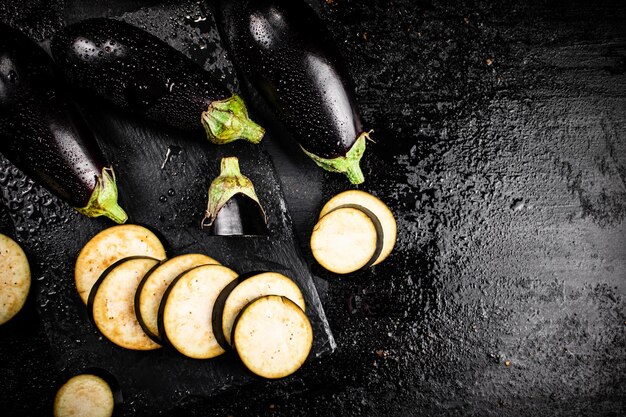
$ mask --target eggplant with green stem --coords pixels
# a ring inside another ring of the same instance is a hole
[[[69,81],[80,89],[102,98],[120,108],[185,131],[204,132],[211,143],[222,144],[241,138],[257,144],[264,136],[264,129],[249,119],[245,104],[239,96],[230,92],[222,83],[190,59],[158,38],[130,24],[113,19],[97,18],[82,21],[63,28],[55,34],[51,46],[53,56]]]
[[[344,173],[352,183],[359,184],[365,180],[359,164],[364,153],[369,133],[363,129],[349,74],[324,23],[306,3],[300,0],[218,0],[217,20],[221,25],[221,32],[228,45],[230,53],[238,69],[252,87],[272,109],[276,118],[298,142],[305,153],[319,166],[329,171]]]
[[[106,216],[118,223],[125,223],[127,215],[117,202],[118,193],[114,173],[99,149],[93,134],[75,108],[62,91],[61,82],[52,61],[40,47],[19,31],[0,23],[0,153],[25,173],[83,214],[90,217]]]
[[[211,184],[208,191],[208,203],[205,217],[202,222],[202,227],[207,228],[212,235],[223,236],[259,236],[268,235],[267,221],[266,216],[257,196],[252,182],[240,172],[239,163],[237,157],[228,157],[221,160],[221,173]]]

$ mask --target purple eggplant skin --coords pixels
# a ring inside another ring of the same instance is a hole
[[[216,216],[208,231],[211,235],[218,236],[265,236],[269,234],[266,222],[265,215],[258,202],[244,194],[238,193],[232,197],[221,207]]]
[[[126,213],[117,204],[117,190],[112,172],[105,160],[92,133],[62,90],[62,83],[50,58],[39,46],[19,31],[0,22],[0,153],[29,176],[87,216],[94,217],[104,215],[121,224],[127,219]]]
[[[122,109],[185,131],[206,133],[209,140],[215,143],[226,143],[240,137],[256,144],[263,136],[265,130],[249,119],[244,103],[237,95],[233,95],[224,85],[201,67],[181,53],[150,33],[125,22],[104,18],[86,19],[66,27],[56,33],[51,44],[52,55],[70,83],[78,88],[101,98]]]
[[[364,181],[358,163],[364,151],[365,143],[368,133],[364,132],[356,101],[351,79],[332,38],[324,23],[303,0],[218,0],[216,9],[217,19],[221,33],[236,66],[248,82],[273,110],[276,117],[287,129],[311,158],[323,168],[335,172],[344,172],[354,184]]]

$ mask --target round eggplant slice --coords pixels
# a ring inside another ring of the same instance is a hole
[[[173,281],[164,295],[160,305],[158,321],[160,336],[182,354],[195,359],[209,359],[220,355],[225,352],[216,340],[213,330],[211,316],[214,304],[221,291],[231,282],[237,278],[237,273],[221,265],[204,265],[192,269],[182,274]]]
[[[283,378],[297,371],[305,361],[309,354],[312,346],[313,336],[311,324],[302,309],[286,297],[268,295],[257,299],[246,306],[240,313],[236,320],[233,332],[234,347],[243,363],[251,372],[259,376],[270,379]]]
[[[374,265],[378,264],[384,260],[392,251],[396,242],[397,228],[396,221],[393,214],[386,204],[376,197],[366,192],[358,190],[348,190],[333,197],[325,204],[320,213],[319,217],[320,219],[332,210],[344,205],[355,205],[363,207],[373,212],[380,222],[383,230],[384,239],[381,253],[373,264]]]
[[[368,210],[354,206],[342,206],[330,212],[320,219],[313,229],[310,242],[312,253],[317,262],[326,269],[337,274],[347,274],[370,266],[378,257],[382,248],[382,228],[377,218]]]
[[[283,296],[288,298],[299,306],[303,310],[305,310],[305,303],[301,292],[297,284],[289,278],[279,273],[273,272],[265,272],[249,277],[231,288],[229,294],[221,295],[229,290],[229,286],[225,289],[218,299],[213,310],[213,325],[218,341],[222,340],[226,343],[219,343],[224,347],[230,347],[232,330],[236,318],[240,311],[250,302],[260,297],[268,295],[274,295]]]
[[[83,302],[87,303],[92,287],[105,269],[120,259],[132,256],[145,256],[161,260],[167,258],[161,241],[151,231],[141,226],[128,224],[108,228],[95,235],[83,248],[78,256],[75,267],[75,281],[77,290]]]
[[[0,325],[4,324],[16,315],[23,307],[28,296],[31,284],[31,278],[30,267],[26,256],[22,249],[17,243],[7,236],[0,234]]]
[[[73,377],[66,382],[57,392],[54,402],[53,415],[56,417],[77,417],[81,416],[90,417],[109,417],[113,415],[114,409],[116,404],[114,392],[108,382],[100,376],[91,374],[82,374]]]
[[[123,395],[120,384],[117,378],[112,374],[108,371],[102,368],[96,367],[90,367],[81,372],[83,374],[92,375],[100,378],[107,382],[113,394],[114,402],[116,407],[122,405],[124,401]],[[117,415],[118,413],[114,411],[114,415]]]
[[[153,340],[160,343],[157,320],[160,303],[165,292],[173,280],[181,274],[197,266],[209,264],[221,264],[209,256],[201,254],[184,254],[162,262],[153,267],[143,278],[138,287],[135,296],[135,310],[138,321],[145,333]]]
[[[145,257],[129,257],[118,261],[107,269],[93,286],[89,298],[88,307],[91,319],[102,334],[113,343],[123,348],[135,350],[152,350],[161,347],[147,336],[137,320],[134,305],[135,293],[140,282],[146,273],[159,262],[157,259]]]

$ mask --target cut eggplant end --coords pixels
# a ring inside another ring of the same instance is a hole
[[[160,343],[161,339],[158,330],[158,312],[160,304],[164,294],[168,287],[174,279],[183,273],[197,266],[209,264],[215,264],[219,265],[220,263],[211,257],[201,254],[186,254],[172,258],[154,266],[143,278],[139,285],[135,295],[135,310],[138,321],[145,333],[155,342]]]
[[[255,144],[259,143],[262,139],[265,133],[265,129],[251,120],[244,102],[238,95],[234,94],[233,96],[227,99],[214,101],[209,106],[206,111],[202,113],[201,120],[209,141],[215,144],[225,144],[238,139],[243,139]]]
[[[101,177],[98,177],[96,185],[86,206],[82,208],[76,208],[77,211],[85,216],[94,218],[101,216],[105,216],[119,224],[125,223],[128,217],[124,210],[118,205],[118,193],[114,171],[111,167],[103,168]]]
[[[241,281],[228,295],[221,306],[216,303],[216,310],[214,314],[219,314],[221,318],[221,332],[230,347],[233,326],[237,316],[244,307],[250,302],[260,297],[268,295],[274,295],[286,297],[297,305],[304,311],[305,309],[305,302],[301,291],[295,282],[286,276],[276,272],[264,272]]]
[[[89,416],[92,417],[111,417],[114,412],[116,404],[114,392],[108,382],[100,376],[91,374],[82,374],[70,378],[58,391],[55,397],[53,409],[53,416],[58,417]]]
[[[269,234],[267,227],[267,218],[257,196],[252,182],[241,173],[237,157],[222,158],[220,174],[211,184],[208,191],[208,200],[206,214],[201,224],[202,228],[209,228],[210,233],[216,235],[265,235]]]
[[[360,161],[366,149],[366,139],[369,139],[369,132],[362,132],[352,146],[348,151],[345,156],[340,156],[333,158],[323,158],[301,147],[304,152],[308,156],[320,167],[330,172],[342,173],[346,175],[349,180],[352,184],[359,184],[363,183],[365,179],[362,171],[360,167]]]
[[[152,350],[161,347],[144,332],[137,319],[134,307],[135,294],[139,284],[146,273],[160,261],[156,259],[147,257],[136,256],[123,259],[117,262],[105,271],[92,288],[88,302],[90,317],[100,332],[113,343],[123,348],[134,350]]]
[[[313,333],[311,325],[303,310],[288,298],[274,295],[269,295],[257,299],[248,304],[240,313],[237,318],[232,335],[235,349],[246,368],[258,376],[269,379],[275,379],[287,377],[297,371],[306,360],[311,350],[313,341]]]
[[[216,339],[212,326],[212,311],[216,300],[224,288],[231,282],[237,278],[237,273],[221,265],[204,265],[192,269],[179,276],[171,283],[163,297],[159,310],[158,324],[161,337],[178,352],[188,357],[196,359],[208,359],[216,357],[225,352]]]
[[[132,256],[145,256],[161,260],[166,258],[165,249],[156,235],[142,226],[127,224],[108,228],[95,235],[83,248],[78,256],[75,267],[75,282],[77,290],[82,300],[86,304],[93,285],[107,268],[120,259]]]
[[[363,191],[357,190],[348,190],[333,197],[324,205],[320,213],[319,218],[321,218],[329,212],[340,206],[352,204],[369,209],[378,219],[382,227],[384,239],[380,255],[372,265],[377,265],[387,258],[392,251],[395,245],[397,234],[397,227],[395,217],[387,205],[382,201],[373,195]]]
[[[215,216],[214,221],[208,226],[208,230],[211,235],[218,236],[266,236],[270,234],[267,225],[264,212],[258,202],[243,194],[236,194],[223,205]]]
[[[22,248],[13,240],[7,236],[0,234],[0,325],[4,324],[16,315],[23,307],[29,294],[31,283],[31,274],[28,260]]]
[[[365,211],[355,207],[340,207],[323,216],[314,227],[310,241],[312,253],[317,262],[326,269],[337,274],[348,274],[369,266],[378,258],[383,243],[382,228],[376,217]]]

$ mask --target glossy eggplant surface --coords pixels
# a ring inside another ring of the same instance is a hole
[[[104,215],[119,223],[125,222],[127,215],[117,204],[117,191],[114,176],[97,145],[94,136],[65,94],[52,62],[41,48],[22,33],[0,22],[0,152],[15,165],[49,190],[87,216],[93,217]]]
[[[330,171],[345,173],[353,183],[363,182],[363,175],[359,167],[359,161],[363,154],[367,135],[363,128],[349,74],[325,25],[308,5],[300,0],[219,0],[218,5],[218,21],[230,52],[238,69],[260,96],[269,104],[277,118],[289,131],[305,151],[317,164]]]
[[[80,89],[106,100],[124,110],[129,111],[182,130],[197,132],[205,131],[209,140],[215,143],[224,143],[240,138],[256,143],[263,137],[264,130],[249,119],[246,108],[241,98],[233,94],[219,81],[197,64],[158,38],[139,28],[118,20],[103,18],[96,18],[82,21],[66,27],[55,34],[51,47],[54,58],[69,81]]]

